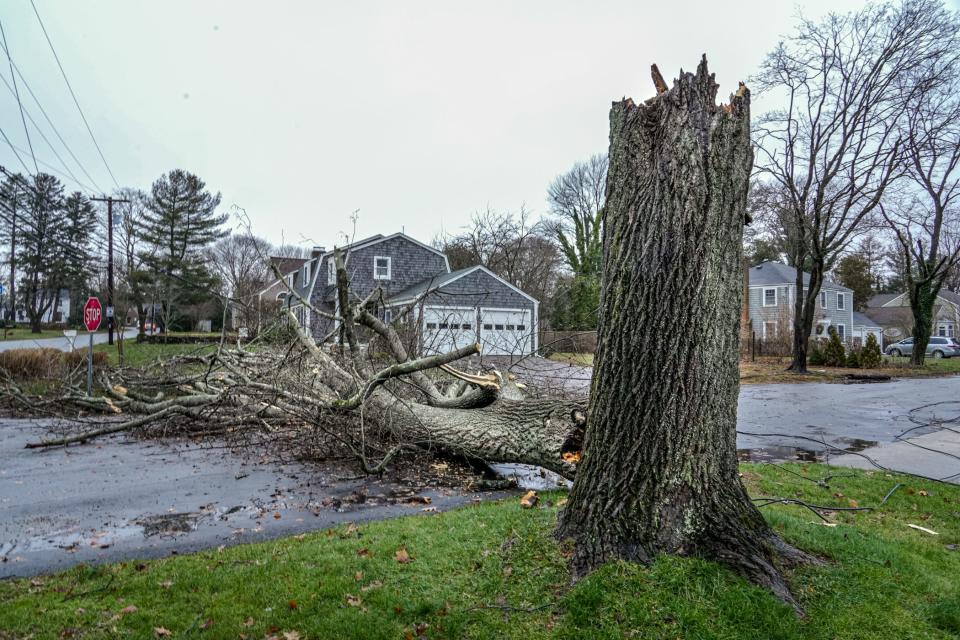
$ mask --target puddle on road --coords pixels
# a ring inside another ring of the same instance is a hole
[[[816,449],[778,445],[763,447],[737,449],[738,459],[742,462],[780,462],[784,461],[823,462],[828,461],[831,455],[840,455],[844,452],[856,453],[878,444],[878,442],[856,438],[839,437],[827,441],[837,449]]]
[[[515,481],[518,487],[523,489],[540,491],[571,487],[572,483],[556,473],[536,466],[520,464],[493,464],[489,466],[503,478]]]

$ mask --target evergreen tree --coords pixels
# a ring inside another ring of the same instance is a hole
[[[61,239],[61,244],[55,258],[60,261],[57,271],[60,282],[59,287],[69,289],[71,304],[71,317],[67,320],[75,325],[80,322],[81,306],[91,280],[94,275],[96,262],[93,257],[91,242],[97,223],[95,210],[91,201],[79,192],[74,192],[64,200],[58,234]],[[54,317],[59,309],[60,297],[56,296],[53,307]]]
[[[857,252],[845,256],[841,259],[835,271],[839,283],[853,291],[854,303],[854,310],[861,311],[866,308],[868,300],[875,294],[873,286],[874,280],[871,270],[871,265],[867,258]]]
[[[846,357],[845,348],[835,328],[831,326],[828,330],[829,338],[823,352],[824,366],[843,367],[846,363]]]
[[[176,168],[153,183],[150,197],[141,222],[141,236],[147,248],[142,257],[149,270],[165,328],[178,319],[177,307],[203,300],[216,281],[204,258],[204,249],[229,232],[222,228],[228,215],[215,213],[221,198],[219,193],[214,195],[207,191],[205,183],[195,175]]]
[[[18,296],[26,311],[33,333],[40,333],[42,321],[58,296],[65,260],[71,248],[63,231],[62,219],[64,207],[63,186],[57,178],[48,174],[40,173],[33,176],[32,184],[22,184],[25,194],[22,213],[18,224],[17,259],[20,280],[18,287]]]
[[[879,344],[874,334],[868,334],[868,335],[860,355],[860,366],[867,369],[875,368],[879,367],[882,358]]]

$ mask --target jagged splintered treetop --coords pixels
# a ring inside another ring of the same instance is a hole
[[[695,74],[684,72],[681,67],[679,79],[674,79],[674,91],[681,82],[697,89],[705,103],[714,104],[719,87],[715,80],[715,74],[708,72],[706,55],[703,54]],[[735,94],[731,94],[729,104],[722,104],[714,106],[714,110],[722,110],[728,113],[739,113],[738,109],[749,104],[749,91],[745,84],[741,81]],[[644,105],[649,105],[660,96],[671,91],[657,65],[651,64],[651,74],[657,95],[645,101]],[[632,99],[625,97],[621,102],[628,106],[636,106]]]

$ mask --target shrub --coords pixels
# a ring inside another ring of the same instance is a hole
[[[27,348],[25,349],[14,349],[0,352],[0,368],[4,369],[13,377],[19,379],[32,379],[56,377],[62,373],[63,363],[63,352],[50,348]]]
[[[86,367],[88,352],[86,349],[80,349],[67,353],[63,353],[63,362],[68,370]],[[105,352],[95,351],[93,355],[94,365],[96,367],[106,366],[109,362],[109,355]]]
[[[861,367],[869,369],[876,368],[880,366],[882,359],[880,347],[875,335],[871,333],[867,337],[865,344],[860,355],[860,361]]]
[[[828,327],[829,338],[823,352],[825,366],[840,367],[846,365],[846,355],[844,345],[834,327]]]
[[[80,350],[69,353],[50,348],[27,348],[25,349],[14,349],[0,352],[0,369],[6,370],[13,378],[22,380],[59,378],[65,374],[86,366],[87,356],[87,350]],[[109,355],[104,352],[94,352],[94,366],[99,367],[107,366],[109,362]]]
[[[858,348],[852,348],[847,352],[846,359],[846,366],[850,368],[862,368],[862,349]]]
[[[822,366],[825,364],[825,360],[823,351],[822,340],[816,339],[811,341],[808,353],[808,365]]]

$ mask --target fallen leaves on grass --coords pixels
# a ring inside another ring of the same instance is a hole
[[[159,638],[164,637],[172,637],[172,632],[168,629],[164,627],[154,627],[154,633],[155,637]]]
[[[211,628],[214,624],[214,620],[211,618],[207,618],[200,626],[200,630],[205,630]]]
[[[538,503],[539,499],[538,495],[536,491],[530,490],[522,497],[520,503],[523,508],[532,508]]]
[[[357,550],[357,555],[361,557],[372,558],[374,554],[366,547]]]
[[[373,581],[366,585],[361,588],[361,592],[365,592],[382,587],[383,583],[380,581]]]
[[[138,611],[138,607],[134,605],[129,605],[121,610],[120,612],[122,615],[126,615],[135,613]]]
[[[414,560],[409,554],[405,547],[400,547],[395,553],[395,558],[398,563],[404,564],[408,564],[414,561]]]
[[[165,589],[169,589],[173,586],[174,582],[171,580],[166,580],[158,583],[161,588]]]

